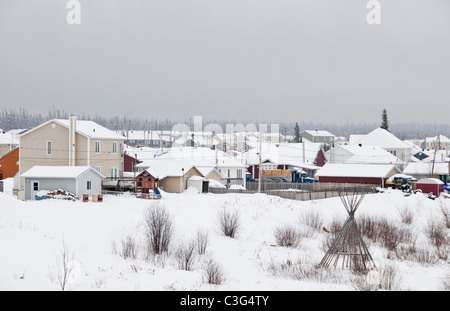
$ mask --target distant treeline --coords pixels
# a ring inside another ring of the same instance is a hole
[[[111,130],[171,130],[175,124],[181,123],[186,124],[193,130],[193,115],[185,120],[130,118],[125,115],[110,117],[104,117],[97,115],[92,116],[83,113],[76,115],[79,120],[91,120]],[[52,119],[68,119],[70,115],[63,110],[52,108],[46,113],[40,113],[30,112],[23,108],[15,109],[17,110],[3,108],[0,112],[0,130],[7,131],[13,129],[30,129]],[[450,138],[450,124],[424,123],[412,122],[392,123],[389,123],[389,130],[400,139],[422,139],[440,134],[444,135]],[[348,122],[340,124],[335,123],[331,124],[318,121],[304,121],[298,120],[300,130],[326,130],[337,136],[344,136],[348,138],[350,134],[366,134],[381,125],[376,123]],[[294,135],[295,122],[288,122],[276,120],[268,121],[249,120],[245,121],[207,119],[203,117],[203,126],[211,123],[220,124],[225,132],[226,124],[233,124],[240,123],[245,126],[249,124],[267,124],[270,132],[270,124],[279,124],[280,135]]]

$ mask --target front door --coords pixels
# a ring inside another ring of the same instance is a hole
[[[31,181],[31,200],[34,200],[36,195],[39,191],[39,181]]]

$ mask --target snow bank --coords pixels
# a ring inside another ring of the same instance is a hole
[[[339,269],[334,273],[341,275],[339,283],[327,278],[321,280],[295,279],[277,270],[289,263],[312,267],[320,261],[325,253],[322,245],[329,234],[322,230],[315,231],[296,248],[275,247],[274,228],[282,224],[291,224],[302,230],[306,227],[298,220],[306,213],[316,212],[320,215],[321,225],[330,228],[334,218],[346,218],[347,214],[338,197],[311,201],[294,201],[264,194],[220,194],[197,195],[163,193],[162,200],[148,200],[126,197],[104,196],[103,203],[92,202],[49,200],[23,202],[0,192],[0,248],[2,252],[2,263],[0,267],[0,290],[60,290],[57,279],[58,272],[56,255],[60,252],[64,240],[68,246],[78,269],[74,284],[68,284],[68,290],[286,290],[355,290],[354,286],[347,275]],[[425,232],[429,220],[441,218],[440,205],[450,206],[450,199],[429,200],[422,194],[413,194],[406,198],[401,191],[388,189],[383,193],[366,195],[356,214],[356,218],[368,215],[399,221],[399,210],[406,208],[413,212],[413,222],[408,225],[417,236],[417,246],[430,247]],[[388,258],[386,250],[375,243],[368,243],[369,251],[379,264],[394,263],[402,280],[400,290],[444,290],[444,279],[449,275],[448,262],[441,260],[436,263],[423,265],[413,261]],[[143,218],[146,208],[154,205],[161,205],[167,209],[174,221],[174,238],[172,251],[168,256],[146,258],[143,247],[145,228]],[[206,255],[197,255],[193,271],[180,270],[173,254],[179,244],[194,238],[200,229],[208,234],[209,240]],[[238,211],[241,226],[235,239],[225,237],[218,228],[217,217],[222,210]],[[223,266],[226,280],[220,285],[211,285],[204,282],[202,266],[211,258]],[[122,243],[129,236],[136,242],[138,252],[135,259],[121,257]]]

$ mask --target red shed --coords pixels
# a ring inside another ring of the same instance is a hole
[[[343,183],[370,184],[377,184],[384,187],[387,179],[395,174],[399,174],[399,170],[393,165],[358,164],[335,164],[327,163],[316,173],[315,178],[320,182]]]
[[[421,179],[416,182],[416,189],[420,189],[423,193],[432,193],[436,196],[439,196],[441,192],[444,192],[444,184],[441,180],[434,178],[423,178],[425,179]]]

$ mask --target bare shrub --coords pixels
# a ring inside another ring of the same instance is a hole
[[[443,222],[446,228],[449,229],[450,229],[450,209],[449,204],[442,199],[439,199],[438,203],[440,208],[441,213],[443,217]]]
[[[335,216],[327,226],[327,228],[322,229],[327,233],[322,241],[322,251],[327,252],[332,245],[333,243],[336,239],[344,224],[345,220],[341,217]]]
[[[152,206],[147,209],[145,213],[145,226],[146,232],[147,248],[150,254],[160,254],[166,252],[168,252],[170,243],[171,243],[173,232],[173,220],[169,213],[164,206],[159,205]]]
[[[402,228],[393,222],[386,220],[382,220],[379,224],[379,232],[378,232],[380,243],[381,245],[391,251],[395,252],[400,243],[407,242],[411,237],[409,233],[406,229]]]
[[[388,263],[380,267],[380,289],[386,290],[397,291],[402,290],[401,285],[402,287],[402,279],[398,274],[398,269],[396,265]]]
[[[401,220],[404,224],[411,224],[413,221],[414,217],[414,213],[409,207],[405,206],[402,208],[398,208],[398,213]]]
[[[178,268],[182,270],[191,271],[192,271],[194,266],[195,260],[195,252],[197,244],[195,239],[194,239],[187,241],[183,241],[179,243],[178,247],[175,252],[175,257],[178,264]]]
[[[366,215],[362,214],[364,215],[360,215],[357,219],[358,228],[360,229],[361,234],[374,242],[376,242],[379,235],[379,229],[381,220],[375,217]]]
[[[224,235],[231,238],[235,238],[237,234],[240,229],[241,224],[240,219],[240,215],[238,210],[234,210],[233,212],[227,209],[224,209],[218,212],[218,224],[219,228]]]
[[[428,237],[435,249],[435,253],[440,259],[447,260],[449,255],[450,245],[449,237],[448,236],[446,227],[442,223],[438,223],[436,220],[432,220],[427,223],[426,232]]]
[[[278,226],[274,229],[274,233],[275,239],[277,245],[286,247],[290,247],[294,248],[298,246],[301,240],[300,234],[299,233],[296,228],[295,228],[291,225],[285,224],[281,226]]]
[[[121,244],[122,247],[119,255],[125,259],[132,257],[130,258],[136,259],[137,255],[137,245],[135,239],[131,236],[126,236],[126,237],[122,239]]]
[[[207,231],[203,231],[199,230],[198,229],[196,237],[197,247],[197,251],[199,255],[202,255],[206,253],[206,249],[209,242],[209,236]]]
[[[321,216],[317,210],[310,210],[302,213],[299,217],[300,224],[303,225],[304,230],[302,230],[302,234],[306,237],[310,237],[314,235],[314,233],[320,232],[322,228],[323,222],[323,220]]]
[[[288,258],[280,262],[275,262],[271,260],[265,269],[274,276],[280,276],[285,277],[296,280],[303,280],[307,281],[333,283],[337,284],[342,283],[342,276],[338,274],[338,270],[331,270],[327,268],[313,264],[309,263],[303,259],[292,260]]]
[[[225,281],[225,276],[223,268],[221,265],[212,259],[208,259],[205,263],[203,267],[203,275],[206,280],[207,283],[210,284],[220,285],[221,284]]]

